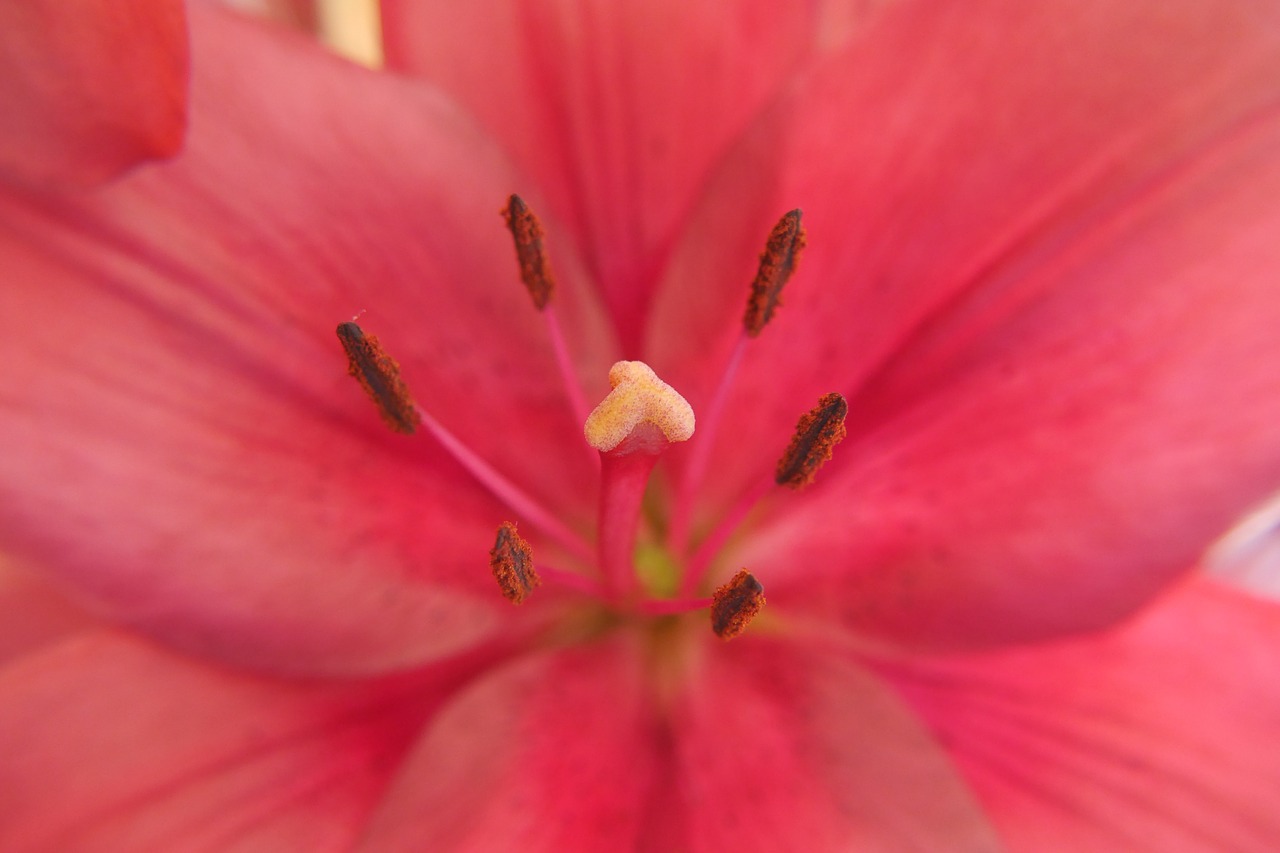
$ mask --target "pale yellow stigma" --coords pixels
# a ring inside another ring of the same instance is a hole
[[[613,365],[608,375],[612,390],[587,418],[584,429],[587,442],[602,453],[612,451],[638,427],[647,423],[657,428],[669,443],[686,441],[693,435],[695,424],[694,410],[679,393],[660,379],[648,365],[639,361],[620,361]]]

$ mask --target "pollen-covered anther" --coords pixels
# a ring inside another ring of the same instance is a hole
[[[421,423],[421,417],[400,375],[398,363],[384,352],[376,336],[367,336],[356,322],[344,322],[337,326],[336,332],[348,359],[350,375],[356,379],[374,403],[385,423],[393,430],[401,433],[412,434]]]
[[[795,489],[799,489],[812,483],[818,470],[832,457],[834,447],[846,437],[846,430],[844,422],[848,412],[847,402],[840,394],[832,393],[822,397],[815,408],[803,415],[799,420],[791,442],[778,463],[775,473],[775,483]]]
[[[522,280],[529,292],[535,307],[540,311],[549,303],[555,288],[555,280],[543,246],[544,234],[540,222],[520,197],[513,194],[502,212],[514,240]]]
[[[799,257],[806,244],[806,233],[801,224],[802,211],[798,209],[785,213],[772,230],[767,240],[765,250],[761,255],[757,274],[751,285],[751,291],[743,321],[746,333],[753,338],[759,335],[781,303],[782,290],[796,269]]]
[[[647,364],[637,361],[619,361],[609,371],[611,391],[589,415],[584,426],[584,435],[591,446],[604,453],[640,451],[657,453],[669,443],[686,441],[693,435],[695,424],[694,410],[679,393],[660,379]],[[631,439],[627,446],[620,447],[627,439]]]
[[[762,586],[752,574],[744,569],[738,572],[730,581],[719,588],[714,593],[710,610],[712,627],[715,634],[725,640],[731,639],[742,633],[766,603]]]
[[[490,552],[490,566],[504,597],[518,606],[542,582],[533,565],[532,551],[527,541],[520,537],[514,523],[504,522],[498,529],[494,546]]]

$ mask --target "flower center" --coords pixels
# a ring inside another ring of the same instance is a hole
[[[763,585],[744,567],[709,598],[696,598],[714,556],[756,503],[771,489],[807,487],[845,433],[846,401],[838,394],[826,394],[814,409],[802,416],[772,475],[747,492],[695,549],[690,547],[691,505],[707,472],[707,461],[746,343],[760,335],[779,307],[781,290],[794,271],[806,239],[798,210],[785,214],[770,234],[748,297],[741,335],[725,366],[675,492],[675,505],[664,547],[647,541],[637,546],[642,506],[651,472],[669,446],[694,436],[695,414],[688,402],[641,361],[619,361],[609,370],[610,393],[589,412],[554,311],[555,280],[542,243],[543,229],[524,201],[513,195],[503,213],[514,240],[520,275],[535,307],[544,318],[570,405],[582,424],[586,445],[599,454],[601,485],[594,547],[475,452],[414,401],[395,361],[353,321],[338,324],[337,333],[352,373],[391,430],[412,435],[423,428],[519,519],[570,554],[579,564],[569,569],[540,564],[512,520],[499,525],[489,561],[502,596],[519,606],[541,585],[549,589],[538,593],[591,598],[616,614],[652,617],[707,610],[713,631],[725,640],[741,633],[764,606]]]

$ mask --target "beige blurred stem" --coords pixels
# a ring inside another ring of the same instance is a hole
[[[383,54],[378,0],[316,0],[317,22],[321,38],[336,52],[355,61],[374,68],[383,66]]]
[[[380,68],[383,63],[379,0],[220,0],[225,4],[241,11],[280,23],[312,34],[338,54],[372,68]]]

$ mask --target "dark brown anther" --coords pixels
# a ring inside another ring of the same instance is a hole
[[[412,434],[421,423],[420,415],[400,375],[398,363],[384,352],[375,336],[366,336],[355,322],[344,322],[337,326],[336,332],[348,358],[350,375],[355,378],[373,401],[386,424],[397,432]]]
[[[544,235],[539,221],[519,196],[512,194],[502,213],[513,236],[522,280],[529,292],[535,306],[540,312],[549,302],[555,289],[555,281],[542,242]]]
[[[761,254],[759,267],[751,288],[751,292],[743,322],[746,333],[751,337],[757,337],[770,320],[780,304],[781,293],[785,285],[794,272],[800,255],[806,243],[806,234],[801,224],[802,211],[796,209],[785,214],[773,228],[767,240],[765,251]]]
[[[778,463],[775,474],[775,483],[795,489],[799,489],[812,483],[817,472],[831,457],[835,446],[847,436],[844,422],[848,412],[847,402],[840,394],[832,393],[824,396],[819,400],[818,405],[800,418],[791,442]]]
[[[495,543],[490,552],[490,565],[504,597],[518,606],[541,582],[533,564],[532,551],[527,542],[518,534],[515,524],[505,521],[498,529]]]
[[[731,639],[744,631],[748,625],[764,606],[765,602],[762,585],[756,580],[752,574],[744,569],[738,572],[729,582],[717,589],[713,596],[711,611],[712,628],[715,634],[725,640]]]

